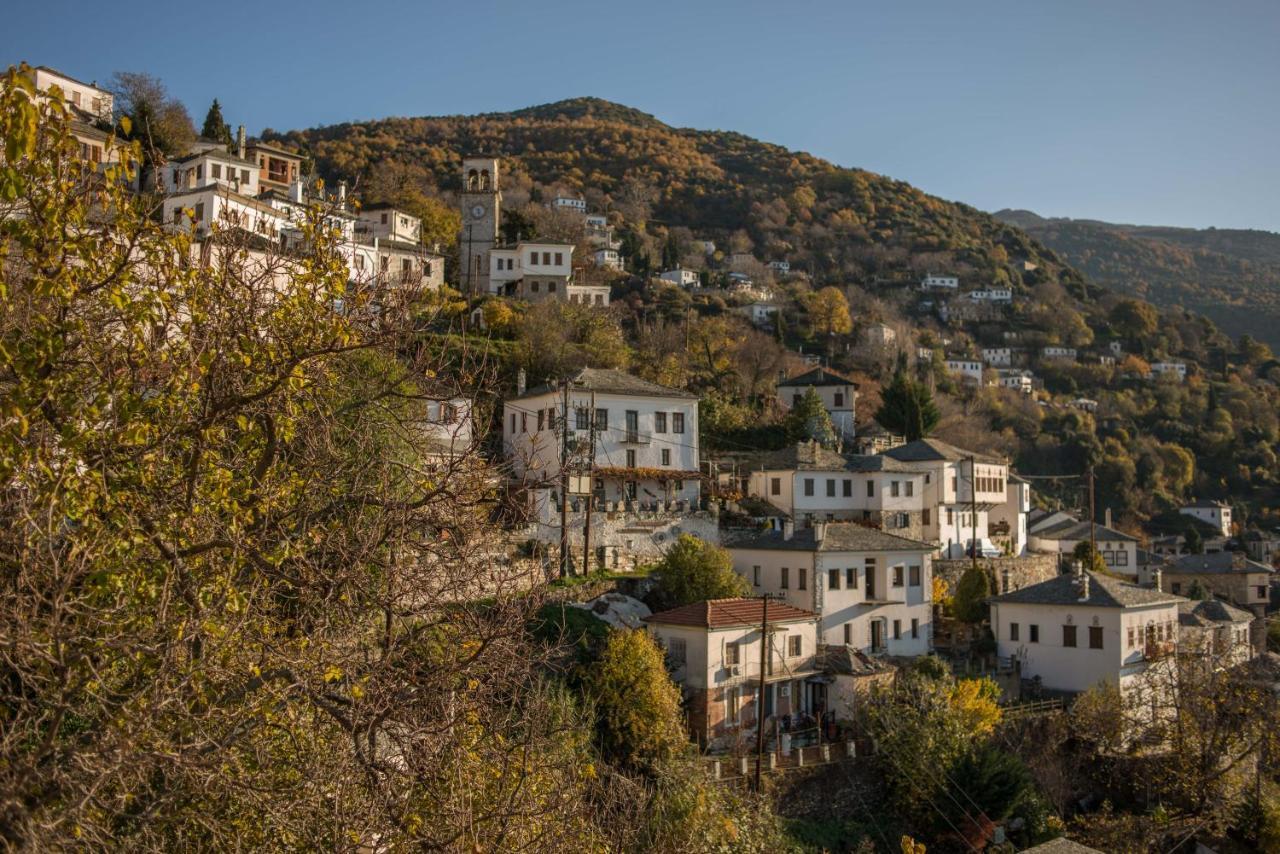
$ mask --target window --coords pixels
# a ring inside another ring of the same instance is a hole
[[[528,432],[527,419],[528,413],[522,412],[520,417],[521,421],[521,432]]]
[[[845,569],[845,585],[847,589],[856,589],[858,585],[857,580],[857,571],[856,567],[850,567]]]
[[[753,586],[760,586],[761,567],[758,564],[752,567]]]
[[[726,719],[733,722],[738,722],[740,711],[739,688],[730,688],[725,691],[726,713]]]
[[[914,481],[905,481],[905,496],[912,497],[914,493]]]
[[[844,405],[844,396],[842,392],[834,392],[834,404],[833,408],[842,408]]]
[[[534,294],[539,292],[539,283],[536,279],[531,282],[531,290]]]
[[[685,431],[685,421],[683,413],[675,412],[677,413],[672,413],[672,432],[678,434],[683,434]]]
[[[388,215],[385,211],[381,215],[381,224],[388,224]]]
[[[590,425],[589,410],[584,407],[577,407],[575,410],[575,429],[580,430],[587,430]]]
[[[204,220],[204,205],[202,201],[195,204],[195,222],[201,222]]]
[[[874,480],[868,479],[866,486],[866,493],[867,497],[874,497],[875,492],[874,489]]]
[[[788,636],[787,640],[788,656],[793,658],[801,656],[803,647],[802,640],[802,635],[796,634]]]
[[[780,584],[780,589],[789,589],[789,567],[781,567]]]
[[[221,179],[222,175],[222,168],[221,164],[211,164],[211,177],[214,179]]]
[[[547,417],[548,429],[556,430],[557,422],[557,414],[555,408],[547,408]]]
[[[801,403],[802,395],[799,393],[793,393],[793,406],[797,406]]]
[[[1073,625],[1063,625],[1063,646],[1073,648],[1077,646],[1077,627]]]
[[[555,293],[557,290],[557,283],[554,281],[552,281],[547,283],[549,293]]]
[[[807,588],[807,571],[805,567],[797,567],[798,583],[798,590],[804,590]]]
[[[922,512],[922,524],[927,526],[931,524],[931,508],[924,508]]]
[[[1009,628],[1009,639],[1012,641],[1019,641],[1019,624],[1015,622],[1011,622]]]
[[[922,580],[921,566],[914,565],[909,567],[909,585],[915,587],[921,586]]]
[[[626,452],[626,466],[629,468],[636,468],[636,451],[629,448]]]
[[[556,252],[554,257],[556,265],[563,265],[563,256],[561,252]]]
[[[893,587],[902,587],[904,584],[904,567],[900,565],[893,567]]]
[[[661,466],[668,466],[671,464],[670,459],[670,449],[661,449]]]
[[[900,482],[895,480],[890,482],[890,493],[891,497],[899,497],[900,491]]]
[[[893,622],[893,640],[901,640],[901,620],[896,618]]]
[[[1089,626],[1089,649],[1103,649],[1103,628],[1100,626]]]
[[[1256,586],[1256,592],[1257,598],[1262,599],[1268,599],[1268,590],[1266,585]]]
[[[595,411],[595,429],[598,431],[603,431],[608,430],[608,410],[603,408],[597,408]]]
[[[770,494],[776,496],[781,494],[781,478],[777,477],[772,477],[770,484]]]
[[[725,645],[724,662],[727,665],[735,665],[740,663],[740,651],[738,642],[730,642]]]
[[[946,508],[946,524],[949,526],[953,524],[954,514],[952,508]]]
[[[814,482],[813,478],[805,478],[803,488],[805,496],[814,496]]]
[[[827,497],[835,497],[836,491],[836,482],[834,479],[828,478],[826,482],[826,493]]]
[[[1173,582],[1171,586],[1171,590],[1172,594],[1177,595],[1181,595],[1181,583],[1177,582]]]
[[[551,262],[551,252],[542,252],[542,261],[543,265],[550,266]]]
[[[687,657],[687,647],[686,640],[681,638],[673,638],[667,641],[667,657],[671,663],[682,666],[686,663]]]
[[[852,644],[852,623],[845,623],[843,627],[844,643],[847,646]]]
[[[544,430],[545,426],[545,411],[540,409],[537,413],[537,430],[540,432]]]
[[[919,636],[919,620],[916,618],[911,618],[911,637],[916,640]]]
[[[1039,639],[1039,628],[1037,624],[1029,624],[1029,642],[1034,643],[1038,643]]]
[[[852,479],[844,479],[842,485],[842,497],[851,497],[852,493]]]
[[[654,417],[654,427],[655,433],[667,433],[667,416],[666,412],[655,412]]]
[[[840,589],[840,569],[830,569],[828,572],[828,589],[832,590],[836,590]]]
[[[512,413],[510,417],[511,421],[510,431],[513,435],[516,431],[516,414]]]

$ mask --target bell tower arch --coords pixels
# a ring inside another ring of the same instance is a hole
[[[462,160],[462,191],[459,196],[462,216],[462,229],[459,242],[461,289],[469,295],[490,293],[490,252],[498,243],[501,209],[499,159],[491,156],[469,156]]]

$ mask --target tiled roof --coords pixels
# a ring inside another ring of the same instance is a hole
[[[857,389],[859,385],[853,379],[826,368],[818,367],[805,372],[794,377],[788,378],[777,383],[777,387],[842,386],[850,385]]]
[[[1207,554],[1193,554],[1180,556],[1170,561],[1165,569],[1166,573],[1213,574],[1275,572],[1272,568],[1247,558],[1244,553],[1234,552],[1218,552]]]
[[[1033,536],[1057,540],[1090,540],[1090,524],[1086,521],[1073,520],[1069,520],[1032,532]],[[1137,542],[1139,538],[1096,523],[1093,527],[1093,538],[1099,540],[1116,540],[1130,542]]]
[[[708,600],[690,604],[654,614],[643,618],[645,622],[711,628],[760,625],[764,616],[764,600],[757,598],[739,598]],[[817,614],[777,601],[769,601],[767,615],[769,622],[789,622],[817,620]]]
[[[993,597],[989,600],[996,603],[1062,605],[1079,605],[1093,607],[1121,608],[1160,604],[1173,604],[1187,601],[1180,597],[1150,588],[1143,587],[1108,576],[1092,572],[1085,572],[1089,579],[1089,595],[1086,601],[1081,601],[1074,574],[1066,574],[1017,590]]]
[[[692,399],[697,399],[697,395],[681,390],[671,388],[652,383],[618,370],[608,369],[582,368],[569,378],[574,389],[622,395],[629,395]],[[541,395],[558,390],[558,385],[547,383],[534,388],[510,400],[519,400]]]
[[[1208,509],[1229,509],[1231,505],[1218,500],[1206,499],[1198,499],[1187,504],[1181,505],[1185,508]]]
[[[885,454],[903,462],[938,461],[959,462],[972,456],[978,462],[986,464],[1002,464],[1007,461],[990,455],[964,450],[938,439],[925,438],[910,442],[904,445],[888,450]]]
[[[1198,600],[1179,603],[1179,621],[1181,625],[1206,627],[1225,622],[1230,623],[1251,622],[1254,616],[1249,612],[1217,599]]]
[[[780,530],[726,530],[722,535],[723,544],[728,548],[799,551],[844,552],[912,551],[931,552],[937,548],[931,544],[891,534],[853,522],[827,522],[824,537],[820,544],[816,541],[817,527],[795,529],[791,539],[786,539]]]
[[[783,470],[868,472],[883,471],[911,473],[910,468],[896,460],[879,455],[842,454],[826,448],[815,442],[801,442],[792,446],[764,455],[752,468],[774,471]]]

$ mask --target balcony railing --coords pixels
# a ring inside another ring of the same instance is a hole
[[[776,655],[767,664],[765,675],[766,681],[772,680],[776,681],[802,677],[819,672],[817,657],[811,654],[798,657],[784,658]],[[758,656],[755,660],[723,665],[719,673],[718,683],[722,685],[730,685],[747,683],[760,680],[760,663]]]

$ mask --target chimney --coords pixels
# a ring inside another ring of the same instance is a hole
[[[522,395],[525,393],[527,385],[527,375],[524,368],[519,368],[517,376],[517,395]]]
[[[237,130],[236,145],[236,150],[237,156],[241,159],[246,159],[246,133],[244,125],[240,125]]]
[[[290,184],[289,192],[290,200],[295,203],[301,204],[304,200],[304,186],[302,180],[297,180]]]
[[[346,200],[347,190],[347,184],[345,180],[341,180],[338,185],[338,201],[340,205],[344,205]]]
[[[813,526],[815,543],[820,546],[824,540],[827,527],[827,523],[824,521],[816,521]]]
[[[1077,577],[1076,584],[1079,602],[1087,602],[1090,595],[1090,576],[1083,572]]]
[[[1153,577],[1154,589],[1162,592],[1163,572],[1162,568],[1156,567],[1153,573]]]
[[[1108,528],[1112,528],[1112,511],[1110,507],[1107,507],[1104,512],[1104,526]]]
[[[794,521],[789,517],[783,519],[782,528],[783,537],[784,541],[789,541],[793,538],[794,532]]]

